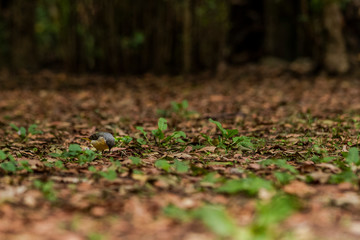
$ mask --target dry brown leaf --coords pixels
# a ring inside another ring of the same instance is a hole
[[[288,184],[283,187],[284,192],[291,194],[296,195],[303,198],[303,197],[307,197],[315,193],[317,193],[316,192],[315,188],[312,187],[303,182],[299,181],[292,181],[292,182]]]
[[[209,152],[214,153],[216,149],[216,147],[214,146],[208,146],[204,147],[198,150],[198,151],[203,152]]]

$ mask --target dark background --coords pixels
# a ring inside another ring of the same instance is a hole
[[[0,0],[0,68],[15,72],[25,70],[34,72],[45,69],[75,73],[132,74],[146,73],[165,74],[193,73],[208,70],[215,71],[228,66],[237,66],[249,63],[287,63],[298,71],[310,72],[325,71],[329,73],[340,74],[355,72],[359,63],[360,41],[360,1],[356,0],[179,0],[103,0]]]

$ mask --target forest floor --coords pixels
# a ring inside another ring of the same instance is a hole
[[[236,239],[241,240],[266,239],[317,239],[360,239],[360,201],[359,188],[360,162],[358,153],[360,120],[360,81],[355,79],[321,76],[297,76],[293,73],[259,66],[249,66],[223,75],[213,76],[206,74],[187,77],[157,77],[150,75],[130,77],[75,76],[45,72],[34,75],[24,74],[13,76],[4,74],[0,76],[0,216],[0,239],[137,239],[183,239],[190,240],[213,239]],[[84,139],[96,131],[109,131],[116,137],[117,145],[109,152],[99,153]]]

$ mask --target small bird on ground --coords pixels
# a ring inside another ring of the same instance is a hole
[[[113,146],[114,148],[115,143],[115,139],[114,139],[113,135],[107,132],[98,132],[96,133],[91,135],[89,138],[84,138],[87,140],[99,151],[103,151],[107,149],[110,151]]]

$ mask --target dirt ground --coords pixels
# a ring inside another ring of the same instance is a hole
[[[290,72],[258,66],[249,66],[239,69],[234,69],[221,75],[203,74],[188,77],[152,76],[111,77],[87,75],[77,76],[44,71],[38,74],[21,74],[15,76],[3,73],[0,77],[0,200],[0,239],[185,239],[189,240],[214,239],[360,239],[359,158],[358,154],[360,119],[360,80],[351,77],[299,76]],[[84,138],[97,131],[111,132],[119,142],[110,152],[97,152]]]

